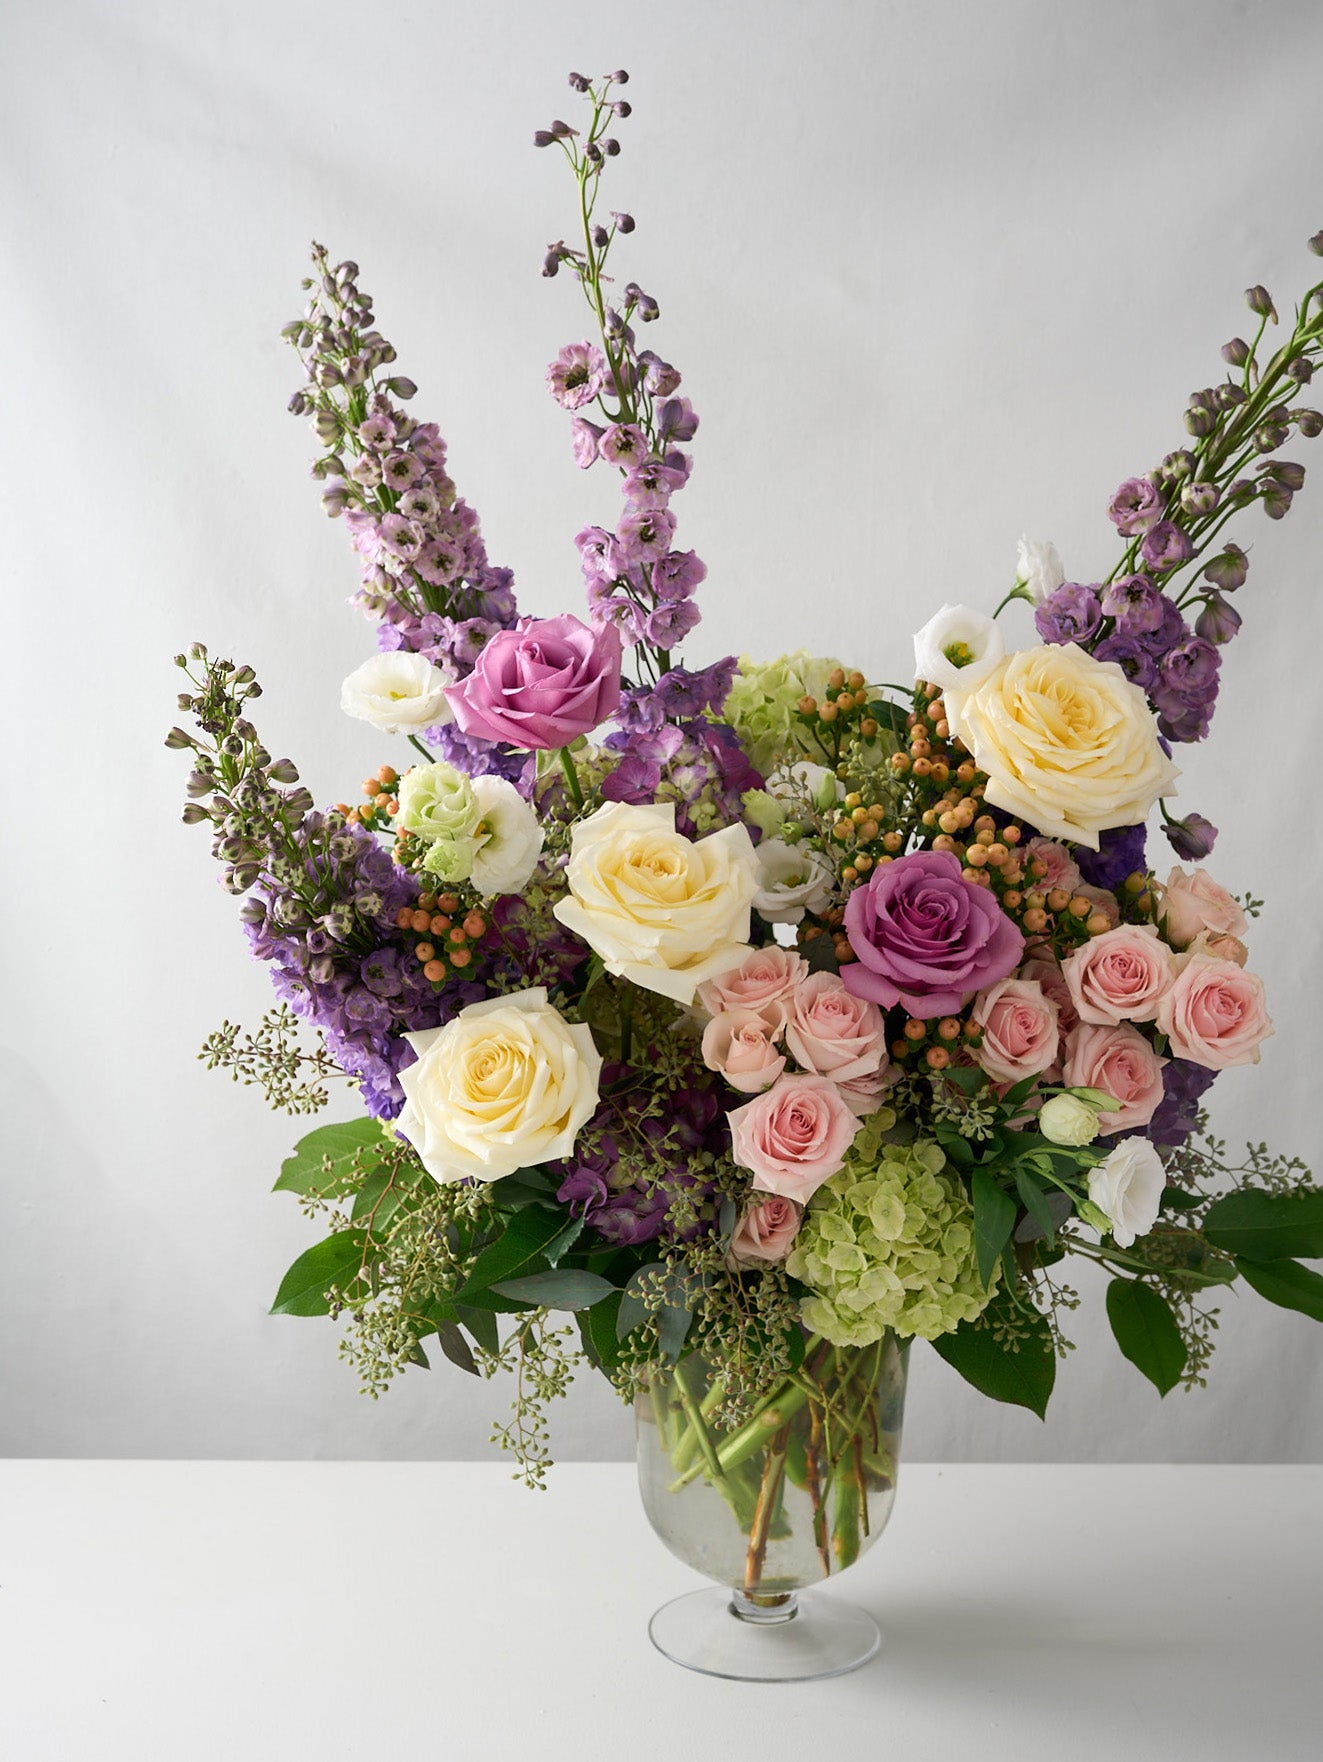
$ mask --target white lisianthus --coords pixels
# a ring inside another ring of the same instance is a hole
[[[756,849],[759,887],[752,900],[753,907],[766,922],[777,924],[800,924],[806,912],[821,913],[830,901],[834,875],[820,852],[801,844],[792,845],[778,839],[765,838]]]
[[[1024,585],[1034,605],[1040,604],[1065,583],[1065,572],[1055,545],[1050,541],[1031,539],[1022,534],[1018,542],[1017,565],[1017,577]]]
[[[449,1183],[468,1178],[490,1182],[521,1169],[569,1156],[580,1128],[596,1110],[601,1059],[586,1025],[569,1023],[548,1001],[545,988],[534,988],[469,1005],[444,1026],[405,1035],[418,1059],[399,1073],[407,1103],[394,1125],[415,1148],[425,1168],[436,1180]]]
[[[1054,1144],[1076,1147],[1091,1143],[1097,1136],[1100,1128],[1098,1111],[1075,1094],[1061,1093],[1051,1097],[1044,1103],[1037,1116],[1037,1127],[1042,1136]]]
[[[350,715],[367,721],[385,733],[409,733],[452,721],[454,716],[445,698],[446,676],[422,656],[401,650],[375,655],[342,681],[341,708]]]
[[[685,1004],[692,1002],[698,984],[738,965],[749,954],[750,906],[758,887],[756,854],[746,827],[737,823],[693,842],[674,830],[675,803],[634,804],[610,803],[573,827],[567,875],[569,894],[554,906],[554,916],[600,956],[609,972]]]
[[[958,733],[963,698],[991,674],[1004,657],[1005,650],[1001,632],[993,619],[966,606],[944,605],[914,637],[915,679],[932,683],[941,688],[952,733]]]
[[[1119,1248],[1129,1248],[1138,1237],[1148,1234],[1156,1221],[1166,1180],[1164,1167],[1156,1149],[1145,1137],[1132,1136],[1122,1140],[1099,1165],[1090,1170],[1087,1181],[1089,1200],[1110,1220],[1113,1239]]]
[[[491,774],[473,778],[472,787],[480,817],[475,833],[476,843],[470,877],[476,890],[485,897],[518,892],[530,881],[543,847],[544,831],[533,808],[509,781]]]

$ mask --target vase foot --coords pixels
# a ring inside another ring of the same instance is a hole
[[[656,1611],[648,1627],[653,1644],[669,1659],[689,1669],[727,1679],[750,1681],[804,1681],[844,1674],[868,1662],[881,1650],[882,1632],[868,1612],[832,1596],[789,1597],[784,1614],[770,1609],[743,1615],[736,1608],[744,1600],[721,1586],[711,1586],[675,1599]]]

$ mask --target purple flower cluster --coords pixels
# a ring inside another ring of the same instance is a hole
[[[675,800],[677,830],[692,837],[741,819],[743,793],[763,786],[763,777],[752,766],[732,728],[722,722],[707,719],[721,714],[738,663],[728,656],[698,673],[674,668],[650,688],[629,688],[622,696],[618,731],[606,738],[605,749],[621,755],[619,764],[605,779],[600,790],[606,800],[634,803]]]
[[[1158,1148],[1180,1148],[1195,1129],[1200,1099],[1215,1079],[1217,1072],[1182,1059],[1171,1059],[1162,1070],[1164,1096],[1148,1125],[1141,1130]]]

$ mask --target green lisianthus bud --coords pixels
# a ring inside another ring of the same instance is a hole
[[[1078,1096],[1068,1092],[1052,1096],[1043,1106],[1038,1115],[1038,1130],[1052,1143],[1076,1148],[1090,1143],[1098,1136],[1099,1118],[1097,1109]]]
[[[439,761],[428,765],[415,766],[402,778],[398,791],[399,809],[397,824],[421,838],[429,840],[446,839],[457,841],[471,839],[479,822],[480,812],[470,779],[448,763]]]
[[[786,808],[773,796],[762,788],[746,791],[742,797],[742,806],[745,819],[769,837],[778,837],[786,818]]]

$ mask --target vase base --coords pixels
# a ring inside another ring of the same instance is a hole
[[[785,1682],[826,1678],[850,1672],[871,1660],[881,1650],[882,1632],[868,1612],[832,1596],[791,1597],[787,1615],[749,1619],[738,1614],[730,1591],[714,1585],[675,1599],[655,1611],[648,1628],[653,1644],[670,1660],[695,1671],[731,1680]]]

